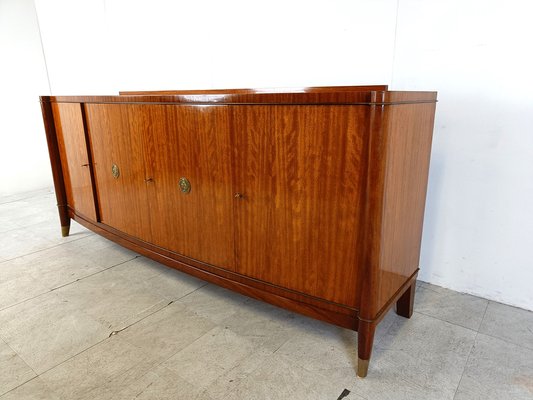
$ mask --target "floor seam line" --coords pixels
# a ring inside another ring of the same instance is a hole
[[[480,323],[478,327],[477,332],[479,332],[481,327],[482,326],[486,316],[488,309],[488,308],[490,304],[490,300],[489,299],[486,306]]]
[[[463,369],[461,376],[455,390],[454,395],[452,400],[455,400],[457,396],[458,390],[460,386],[465,373],[468,366],[469,361],[473,351],[476,345],[477,337],[479,333],[477,331],[473,341],[473,344],[470,350],[465,363]]]
[[[6,395],[17,389],[26,384],[40,377],[37,375],[28,380],[23,383],[22,383],[6,392],[0,395],[0,399],[1,399]]]
[[[73,281],[66,284],[55,287],[37,295],[32,297],[0,309],[0,313],[6,310],[16,306],[37,298],[55,291],[59,289],[70,285],[78,282],[95,275],[126,263],[131,261],[137,258],[142,257],[138,255],[131,259],[114,265],[106,268],[102,270],[86,276]]]
[[[57,367],[87,351],[111,338],[112,336],[116,336],[116,334],[113,334],[114,330],[109,335],[102,340],[96,343],[71,356],[59,363],[51,367],[44,371],[37,376],[40,376]],[[161,308],[131,324],[126,327],[119,330],[118,333],[130,327],[156,313],[162,310],[167,307],[173,303],[173,300],[166,305]],[[85,314],[92,318],[89,314]]]
[[[5,343],[5,345],[9,347],[13,353],[17,355],[24,363],[24,364],[36,375],[6,392],[2,394],[0,394],[0,399],[5,395],[18,388],[35,379],[39,377],[39,375],[16,350],[2,337],[0,337],[0,340]]]
[[[165,309],[171,305],[176,301],[172,300],[167,304],[156,310],[144,316],[138,320],[124,327],[117,330],[113,330],[109,335],[108,338],[112,336],[115,336],[129,328],[144,320],[153,315]]]
[[[474,339],[473,344],[468,354],[462,373],[459,381],[455,390],[453,400],[455,400],[457,396],[458,391],[465,373],[468,367],[468,364],[470,360],[473,351],[476,345],[478,335],[480,334],[479,329],[485,317],[486,313],[488,309],[489,302],[488,301],[484,311],[482,319],[475,336]]]
[[[108,336],[102,340],[98,342],[71,356],[59,363],[49,368],[42,372],[42,373],[38,375],[41,376],[45,374],[51,370],[61,365],[83,353],[111,338]]]
[[[160,308],[144,316],[138,320],[132,323],[125,327],[117,330],[112,331],[108,337],[108,338],[112,336],[118,335],[120,332],[124,331],[132,326],[133,326],[151,316],[165,309],[171,305],[175,303],[181,299],[187,296],[188,294],[185,295],[174,300],[169,300],[168,304],[167,304]],[[196,289],[189,293],[189,294],[195,292],[195,291],[208,284],[207,282],[206,284]],[[140,257],[142,256],[137,256]]]
[[[415,310],[414,313],[417,313],[421,315],[447,323],[473,332],[478,333],[478,331],[474,329],[470,328],[442,319],[435,316],[431,315],[418,311]]]
[[[36,197],[43,197],[43,194],[34,194],[36,195],[31,195],[27,197],[24,197],[19,199],[2,202],[0,202],[0,205],[8,204],[26,200],[35,198]],[[54,193],[52,190],[51,192],[45,193],[44,194],[44,196],[49,195],[53,195]],[[46,190],[48,189],[43,189],[43,192]]]
[[[77,279],[68,283],[52,288],[50,291],[55,291],[62,288],[81,281],[85,279],[96,275],[106,271],[134,260],[142,256],[138,255],[137,255],[132,258],[113,265],[105,268],[101,270],[85,276]]]
[[[500,303],[490,300],[489,300],[487,305],[483,316],[482,321],[478,330],[478,333],[498,340],[501,340],[509,344],[514,345],[521,348],[533,351],[533,348],[531,347],[524,346],[515,342],[509,340],[495,335],[480,331],[479,330],[481,327],[485,318],[487,311],[488,313],[488,308],[491,302],[498,304],[502,304],[504,303]],[[515,306],[510,306],[503,304],[506,306],[510,307],[514,307]],[[524,310],[528,312],[530,311],[528,310]]]
[[[5,260],[1,262],[11,261],[24,257],[31,255],[48,250],[67,244],[79,241],[80,240],[84,239],[90,236],[92,236],[90,233],[89,235],[79,238],[72,240],[67,241],[48,247],[34,251],[8,259],[3,259]],[[15,228],[18,229],[27,229],[25,228]],[[94,232],[93,235],[95,235]]]
[[[179,301],[192,294],[206,286],[210,284],[208,282],[204,282],[206,283],[204,284],[190,292],[180,297],[175,300],[172,300],[176,302]]]

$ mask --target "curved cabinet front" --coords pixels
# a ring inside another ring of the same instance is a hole
[[[143,138],[136,125],[136,107],[132,105],[85,104],[88,134],[95,173],[95,183],[99,208],[100,222],[110,226],[122,232],[148,242],[152,240],[147,186],[145,182],[144,147]]]
[[[153,259],[200,278],[270,303],[358,331],[358,376],[366,376],[376,325],[396,303],[397,313],[408,318],[412,314],[436,99],[435,92],[388,92],[385,87],[348,88],[311,88],[298,93],[284,92],[257,93],[250,90],[111,96],[41,97],[41,101],[63,234],[67,234],[71,218],[104,236]]]
[[[194,107],[163,105],[87,104],[86,108],[87,122],[92,154],[95,161],[95,180],[100,207],[101,222],[137,238],[185,256],[230,270],[234,270],[233,225],[233,201],[231,180],[230,141],[228,125],[228,110],[220,107]],[[187,182],[188,188],[184,187],[183,182]],[[114,168],[119,174],[113,174]]]

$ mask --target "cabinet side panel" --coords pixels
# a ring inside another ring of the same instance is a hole
[[[356,293],[360,255],[357,250],[360,215],[363,135],[367,128],[368,108],[355,106],[236,106],[234,133],[235,151],[235,189],[244,196],[235,201],[237,272],[293,290],[345,305],[357,307]]]
[[[96,222],[96,213],[91,175],[90,170],[87,146],[85,135],[81,105],[76,103],[52,103],[52,108],[56,129],[59,150],[64,177],[67,202],[70,208],[90,219]]]
[[[420,248],[427,184],[435,109],[435,103],[387,106],[384,123],[388,138],[387,142],[382,223],[379,280],[379,294],[376,312],[380,310],[417,270],[419,266]]]

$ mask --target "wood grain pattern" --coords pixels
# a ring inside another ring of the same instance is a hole
[[[262,300],[358,331],[358,375],[366,376],[376,326],[395,303],[399,314],[408,317],[412,314],[418,264],[436,97],[436,92],[394,92],[380,86],[332,88],[306,88],[302,91],[249,89],[145,92],[132,92],[117,96],[79,96],[41,97],[43,111],[62,224],[72,218],[108,238],[174,268]],[[96,220],[82,212],[71,188],[70,159],[82,158],[84,125],[94,169],[93,189],[97,195]],[[177,182],[183,176],[193,184],[190,194],[181,193]],[[111,164],[120,165],[120,178],[114,179],[111,173]],[[66,198],[65,185],[73,208],[60,205]],[[61,140],[64,164],[59,161],[58,135]],[[54,119],[62,131],[55,131]]]
[[[52,106],[63,173],[68,206],[90,219],[96,220],[96,209],[94,200],[89,158],[88,154],[81,108],[79,104],[71,103],[67,104],[53,103]]]
[[[136,105],[102,105],[92,104],[86,105],[87,125],[94,166],[97,193],[99,201],[100,221],[128,234],[147,241],[151,241],[150,207],[148,202],[144,156],[143,138],[139,133],[138,127],[142,126],[144,120],[137,112]],[[113,178],[112,167],[115,163],[119,167],[120,175],[118,179]]]
[[[420,249],[427,184],[435,109],[435,104],[413,104],[388,107],[385,122],[388,136],[387,143],[387,151],[384,181],[383,214],[380,263],[380,285],[376,312],[380,310],[397,290],[419,268]]]
[[[120,91],[118,95],[169,95],[192,94],[241,94],[245,93],[249,94],[258,93],[311,93],[324,92],[333,93],[337,92],[372,91],[382,91],[387,90],[388,85],[367,85],[363,86],[338,86],[316,87],[303,87],[281,88],[277,87],[273,88],[254,88],[232,89],[214,89],[192,90],[167,90],[145,91]]]
[[[144,135],[146,177],[152,180],[147,184],[150,208],[158,212],[151,212],[152,243],[192,258],[225,268],[234,269],[234,252],[233,201],[229,120],[229,109],[222,107],[173,106],[161,105],[135,105],[135,109],[138,125],[131,128],[136,135]],[[191,191],[187,195],[181,191],[178,183],[181,177],[187,178],[191,184]]]
[[[377,291],[379,287],[379,272],[381,244],[381,233],[383,202],[386,148],[386,135],[383,126],[383,116],[386,107],[374,105],[369,108],[369,116],[368,133],[365,139],[365,158],[364,167],[365,171],[363,204],[364,210],[364,217],[362,223],[363,235],[359,245],[362,255],[361,274],[365,278],[360,280],[360,286],[356,289],[360,300],[359,320],[372,321],[376,315]],[[378,104],[382,102],[384,96],[383,92],[373,92],[372,97],[373,102]]]
[[[184,272],[196,277],[256,299],[317,319],[349,329],[358,330],[357,310],[352,309],[317,298],[312,298],[281,287],[277,287],[224,269],[218,269],[213,266],[185,258],[181,254],[174,253],[127,235],[107,225],[91,221],[73,213],[72,218],[87,228],[125,247],[170,267]]]
[[[307,104],[324,105],[332,104],[359,105],[384,105],[401,104],[417,102],[435,102],[435,92],[402,92],[368,91],[313,92],[307,93],[234,93],[224,93],[187,94],[173,95],[147,95],[115,96],[51,96],[49,101],[58,102],[99,103],[123,103],[127,104],[136,103],[187,104],[218,104],[251,105],[255,104],[272,105],[303,105]],[[376,102],[377,97],[380,101]]]
[[[234,130],[235,190],[245,196],[235,201],[237,271],[245,275],[346,305],[356,306],[357,266],[359,262],[356,246],[359,232],[361,189],[361,153],[368,113],[365,107],[243,106],[236,109]]]

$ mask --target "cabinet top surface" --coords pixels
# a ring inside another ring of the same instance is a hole
[[[303,105],[307,104],[356,105],[374,105],[436,102],[437,93],[430,91],[389,91],[386,85],[372,85],[368,86],[346,86],[260,89],[222,89],[188,90],[146,91],[134,91],[120,92],[120,95],[88,96],[40,96],[41,102],[106,103],[143,103],[176,104],[223,104],[235,105],[258,104],[272,104]]]

